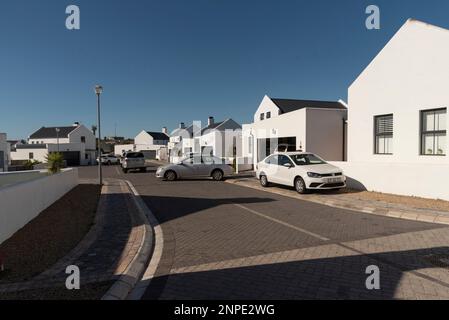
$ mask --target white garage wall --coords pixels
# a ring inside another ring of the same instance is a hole
[[[0,189],[0,244],[9,238],[16,232],[36,217],[43,211],[59,199],[76,186],[78,185],[78,170],[70,168],[58,174],[46,176],[35,180],[14,184]]]
[[[348,187],[359,190],[365,190],[386,193],[435,199],[449,200],[449,190],[447,186],[447,181],[449,181],[449,165],[445,164],[388,163],[356,162],[330,162],[343,169],[344,173],[348,178]]]

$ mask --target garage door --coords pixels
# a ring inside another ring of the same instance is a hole
[[[74,151],[68,152],[61,152],[63,156],[64,161],[65,160],[68,167],[79,166],[80,164],[80,152],[78,151]]]
[[[143,153],[145,157],[145,159],[152,160],[156,159],[156,150],[146,150],[142,151],[138,151]]]

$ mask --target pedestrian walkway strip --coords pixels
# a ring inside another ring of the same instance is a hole
[[[234,205],[240,208],[258,216],[277,223],[285,226],[295,230],[313,237],[323,241],[330,241],[330,239],[296,226],[290,224],[272,217],[268,216],[264,214],[249,208],[240,204],[233,203],[233,206]]]

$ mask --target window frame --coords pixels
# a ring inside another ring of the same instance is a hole
[[[263,121],[265,116],[264,112],[263,114],[262,112],[260,115],[260,121]]]
[[[269,111],[267,112],[265,117],[267,118],[265,119],[270,119],[271,117],[271,112]]]
[[[420,156],[446,157],[447,153],[447,127],[446,129],[446,130],[442,130],[424,131],[424,119],[425,121],[424,115],[433,112],[434,116],[434,129],[435,127],[435,113],[439,111],[446,111],[446,119],[447,117],[447,108],[434,108],[436,109],[432,109],[420,110],[420,138],[419,136],[420,142]],[[441,134],[444,134],[446,138],[446,149],[444,154],[439,154],[435,153],[436,145],[435,147],[436,136]],[[429,135],[430,134],[434,135],[433,136],[433,149],[434,153],[433,154],[429,154],[425,153],[424,147],[424,143],[423,139],[425,135]],[[447,122],[446,125],[447,126]]]
[[[392,155],[395,153],[383,153],[379,152],[377,138],[380,137],[388,137],[391,135],[389,134],[382,133],[382,134],[377,133],[377,121],[379,118],[392,117],[392,123],[393,121],[391,136],[393,140],[394,138],[394,115],[395,114],[391,113],[390,114],[376,115],[373,120],[374,120],[373,132],[374,138],[374,155]]]

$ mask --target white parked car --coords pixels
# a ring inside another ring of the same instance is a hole
[[[102,164],[109,165],[115,165],[120,163],[120,159],[114,155],[102,155],[101,158]],[[97,159],[97,164],[98,162],[98,157]]]
[[[142,172],[146,172],[146,166],[144,154],[141,152],[128,152],[126,153],[125,153],[121,162],[122,169],[124,173],[126,173],[130,170],[138,170]]]
[[[326,162],[315,154],[302,152],[288,152],[275,154],[269,156],[261,162],[257,164],[256,171],[256,175],[263,187],[268,187],[270,183],[278,184],[295,187],[298,193],[304,194],[309,190],[319,190],[340,189],[346,187],[346,178],[341,169]]]
[[[233,171],[232,167],[226,163],[226,161],[220,158],[213,156],[203,156],[199,154],[189,154],[189,156],[176,164],[170,164],[157,168],[156,177],[168,181],[172,181],[185,178],[210,177],[216,181],[222,181],[228,176],[232,175]]]

